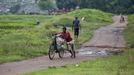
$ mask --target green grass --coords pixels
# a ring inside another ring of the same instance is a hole
[[[51,17],[52,16],[38,15],[30,15],[32,16],[24,15],[1,15],[0,18],[0,27],[5,26],[33,26],[37,23],[35,22],[38,21],[42,22],[46,20],[46,19],[50,19]]]
[[[133,68],[134,70],[134,59],[133,61],[134,57],[134,50],[129,50],[131,51],[127,51],[120,55],[116,56],[112,56],[107,58],[103,58],[90,61],[86,61],[78,64],[76,65],[77,64],[72,65],[68,65],[61,67],[53,67],[46,70],[46,69],[39,71],[31,73],[23,74],[26,75],[133,75],[134,73]]]
[[[129,23],[128,24],[127,28],[126,28],[124,33],[126,41],[127,41],[128,45],[128,47],[134,48],[134,33],[133,35],[134,29],[134,22],[133,18],[134,20],[134,15],[129,15],[128,20]]]
[[[77,10],[66,14],[55,16],[37,15],[1,15],[0,18],[0,57],[0,63],[5,63],[5,62],[21,60],[27,59],[39,56],[46,55],[48,52],[48,48],[50,39],[49,36],[53,33],[61,31],[59,28],[55,28],[55,25],[61,25],[59,26],[65,25],[69,27],[68,29],[71,33],[72,32],[71,27],[73,18],[75,17],[73,16],[78,16],[80,20],[81,17],[85,17],[85,21],[81,22],[82,29],[80,33],[79,42],[79,44],[81,44],[86,41],[90,39],[94,30],[102,26],[104,26],[110,24],[112,21],[112,14],[106,13],[103,12],[98,10],[92,9],[83,9],[81,10]],[[36,19],[37,21],[38,19],[41,23],[40,26],[35,26]],[[24,27],[22,27],[19,26],[23,26]]]
[[[36,21],[40,21],[41,24],[52,18],[54,16],[37,15],[1,15],[0,18],[0,36],[1,34],[0,39],[0,63],[2,63],[12,61],[21,60],[30,58],[47,54],[47,50],[44,48],[47,48],[48,45],[45,43],[48,43],[47,37],[43,38],[41,38],[40,28],[34,24],[36,24]]]

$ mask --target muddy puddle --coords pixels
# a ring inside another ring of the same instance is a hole
[[[85,48],[81,48],[78,52],[78,55],[81,56],[104,56],[113,55],[121,53],[122,50],[114,48],[103,48],[89,47],[83,47]]]

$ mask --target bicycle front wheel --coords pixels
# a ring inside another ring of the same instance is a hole
[[[49,53],[48,53],[50,61],[51,59],[52,61],[55,55],[56,51],[55,51],[53,46],[50,46],[49,49]]]

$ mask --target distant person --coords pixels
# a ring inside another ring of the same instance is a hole
[[[74,36],[78,38],[79,34],[79,31],[81,27],[80,24],[80,20],[79,22],[78,17],[75,17],[74,21],[73,19],[73,23],[72,30],[74,30]]]
[[[121,15],[120,21],[121,23],[125,21],[125,20],[124,16]]]

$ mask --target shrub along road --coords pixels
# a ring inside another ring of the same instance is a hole
[[[95,33],[93,37],[89,42],[85,43],[83,47],[82,48],[77,50],[78,52],[77,57],[74,59],[72,59],[68,56],[66,56],[62,59],[57,58],[51,61],[52,60],[49,60],[48,56],[45,56],[32,59],[18,62],[7,63],[0,65],[0,74],[3,75],[17,75],[22,73],[31,72],[42,69],[51,67],[56,66],[63,66],[69,64],[73,64],[78,63],[82,61],[88,60],[92,60],[96,58],[102,56],[100,57],[107,56],[107,54],[106,50],[111,50],[112,48],[110,47],[116,47],[120,48],[125,47],[125,42],[122,35],[122,30],[123,32],[124,27],[126,27],[127,23],[127,21],[122,23],[118,22],[120,21],[120,16],[116,16],[112,19],[114,19],[114,23],[111,25],[104,27],[101,28],[95,31]],[[107,48],[96,48],[98,47],[109,47]],[[118,49],[113,49],[116,50],[120,50]],[[118,43],[117,41],[118,39]],[[99,33],[100,32],[102,33]],[[90,47],[91,46],[93,47]]]

